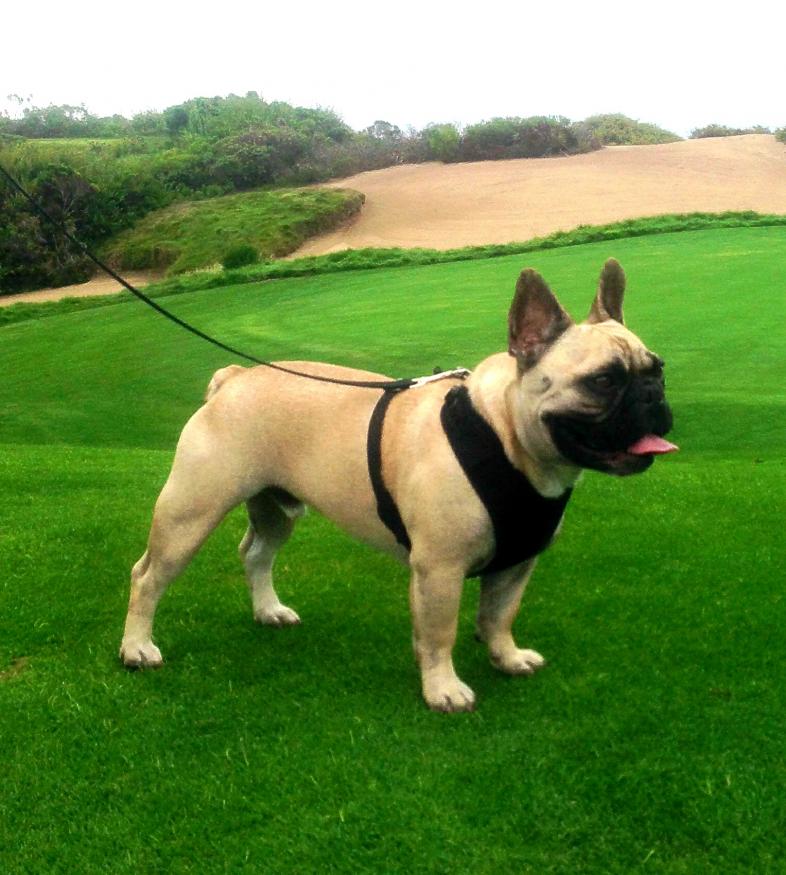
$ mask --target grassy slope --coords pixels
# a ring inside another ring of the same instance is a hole
[[[295,250],[310,236],[331,229],[358,211],[362,207],[363,196],[356,191],[336,189],[274,189],[233,194],[205,200],[182,202],[151,213],[129,230],[118,235],[104,247],[105,256],[125,270],[167,266],[170,275],[219,264],[227,251],[240,244],[252,244],[262,258],[283,256]]]
[[[169,301],[177,314],[267,357],[307,355],[406,375],[475,361],[503,345],[505,314],[517,273],[525,263],[541,270],[575,316],[585,313],[604,257],[617,256],[629,271],[628,323],[665,357],[682,453],[639,478],[620,481],[588,474],[569,510],[564,533],[538,569],[518,625],[520,637],[550,658],[550,667],[534,680],[506,679],[492,670],[470,636],[475,584],[469,583],[455,661],[480,698],[479,712],[454,719],[428,713],[420,704],[410,649],[405,569],[349,541],[315,514],[306,519],[280,559],[278,588],[304,618],[304,626],[279,633],[253,627],[234,549],[243,529],[242,513],[231,516],[162,603],[156,631],[168,664],[159,673],[127,674],[116,662],[129,566],[141,551],[153,500],[166,472],[176,434],[224,357],[133,303],[8,327],[1,331],[0,361],[10,378],[0,384],[0,486],[7,523],[0,534],[0,711],[0,748],[6,752],[0,800],[0,868],[14,871],[140,871],[360,871],[705,872],[776,871],[783,854],[786,611],[781,582],[786,553],[776,514],[786,492],[786,396],[782,379],[786,228],[762,228],[649,237],[484,261],[295,279],[196,293]]]
[[[6,138],[0,137],[0,151],[7,162],[24,166],[41,162],[63,162],[68,163],[80,170],[95,162],[123,160],[128,155],[148,154],[153,151],[160,150],[166,146],[166,137],[147,137],[134,140],[119,138],[56,138],[50,139]]]
[[[588,243],[696,230],[745,227],[773,227],[786,225],[786,215],[762,214],[751,211],[737,212],[673,214],[661,215],[593,226],[582,225],[568,231],[520,242],[467,247],[449,250],[382,248],[350,249],[324,255],[274,261],[231,270],[216,269],[200,271],[163,280],[146,287],[144,293],[154,298],[275,279],[390,267],[405,267],[494,258],[506,255],[518,255],[550,249],[584,245]],[[20,322],[124,303],[132,296],[126,291],[116,294],[78,298],[68,298],[42,303],[19,303],[0,308],[0,326]]]

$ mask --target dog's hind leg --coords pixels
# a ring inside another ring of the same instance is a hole
[[[247,501],[249,517],[249,527],[238,549],[244,564],[251,597],[254,619],[259,623],[276,626],[297,625],[301,620],[296,612],[281,603],[273,587],[272,570],[276,554],[291,535],[296,519],[304,513],[304,505],[285,492],[272,488],[263,491]]]
[[[521,649],[516,646],[512,633],[512,626],[518,612],[522,596],[536,563],[534,558],[522,564],[498,573],[483,575],[481,579],[480,601],[477,617],[477,637],[487,644],[492,664],[507,674],[532,674],[546,663],[543,657],[534,650]]]
[[[128,667],[159,666],[162,662],[161,653],[152,640],[152,630],[156,608],[169,583],[183,571],[208,536],[231,509],[245,498],[226,485],[224,473],[208,454],[179,446],[171,474],[156,503],[146,551],[132,569],[129,605],[120,652],[121,659]]]

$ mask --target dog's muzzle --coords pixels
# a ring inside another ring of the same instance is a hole
[[[549,414],[544,418],[558,451],[567,461],[582,467],[620,475],[634,474],[646,470],[654,462],[654,456],[676,450],[676,446],[662,439],[672,429],[673,417],[665,398],[662,378],[642,376],[630,381],[626,389],[615,397],[600,416],[567,413]]]

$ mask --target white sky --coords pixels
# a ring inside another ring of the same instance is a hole
[[[257,91],[266,99],[334,109],[352,128],[361,129],[379,119],[420,128],[431,122],[470,123],[500,115],[559,114],[577,120],[596,113],[619,112],[685,134],[712,121],[733,126],[786,126],[786,102],[783,97],[783,32],[779,2],[753,0],[743,3],[635,0],[573,0],[441,2],[403,0],[322,2],[274,0],[225,0],[219,3],[137,0],[125,3],[83,0],[13,0],[0,13],[0,110],[14,108],[4,100],[6,94],[32,95],[34,104],[84,103],[92,113],[130,115],[148,109],[158,110],[192,97]]]

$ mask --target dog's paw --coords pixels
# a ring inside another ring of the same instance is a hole
[[[452,681],[439,684],[431,684],[424,686],[423,696],[430,710],[447,713],[473,711],[475,707],[475,695],[471,688],[455,677]]]
[[[523,649],[516,649],[502,654],[491,654],[490,658],[493,665],[503,672],[514,675],[531,675],[546,664],[545,660],[540,654],[533,650]]]
[[[265,625],[280,627],[300,624],[301,620],[298,614],[293,610],[279,603],[265,608],[257,609],[254,614],[255,622]]]
[[[150,641],[140,643],[138,642],[128,642],[124,641],[121,646],[119,655],[125,666],[129,668],[159,668],[163,663],[163,659],[159,648]]]

